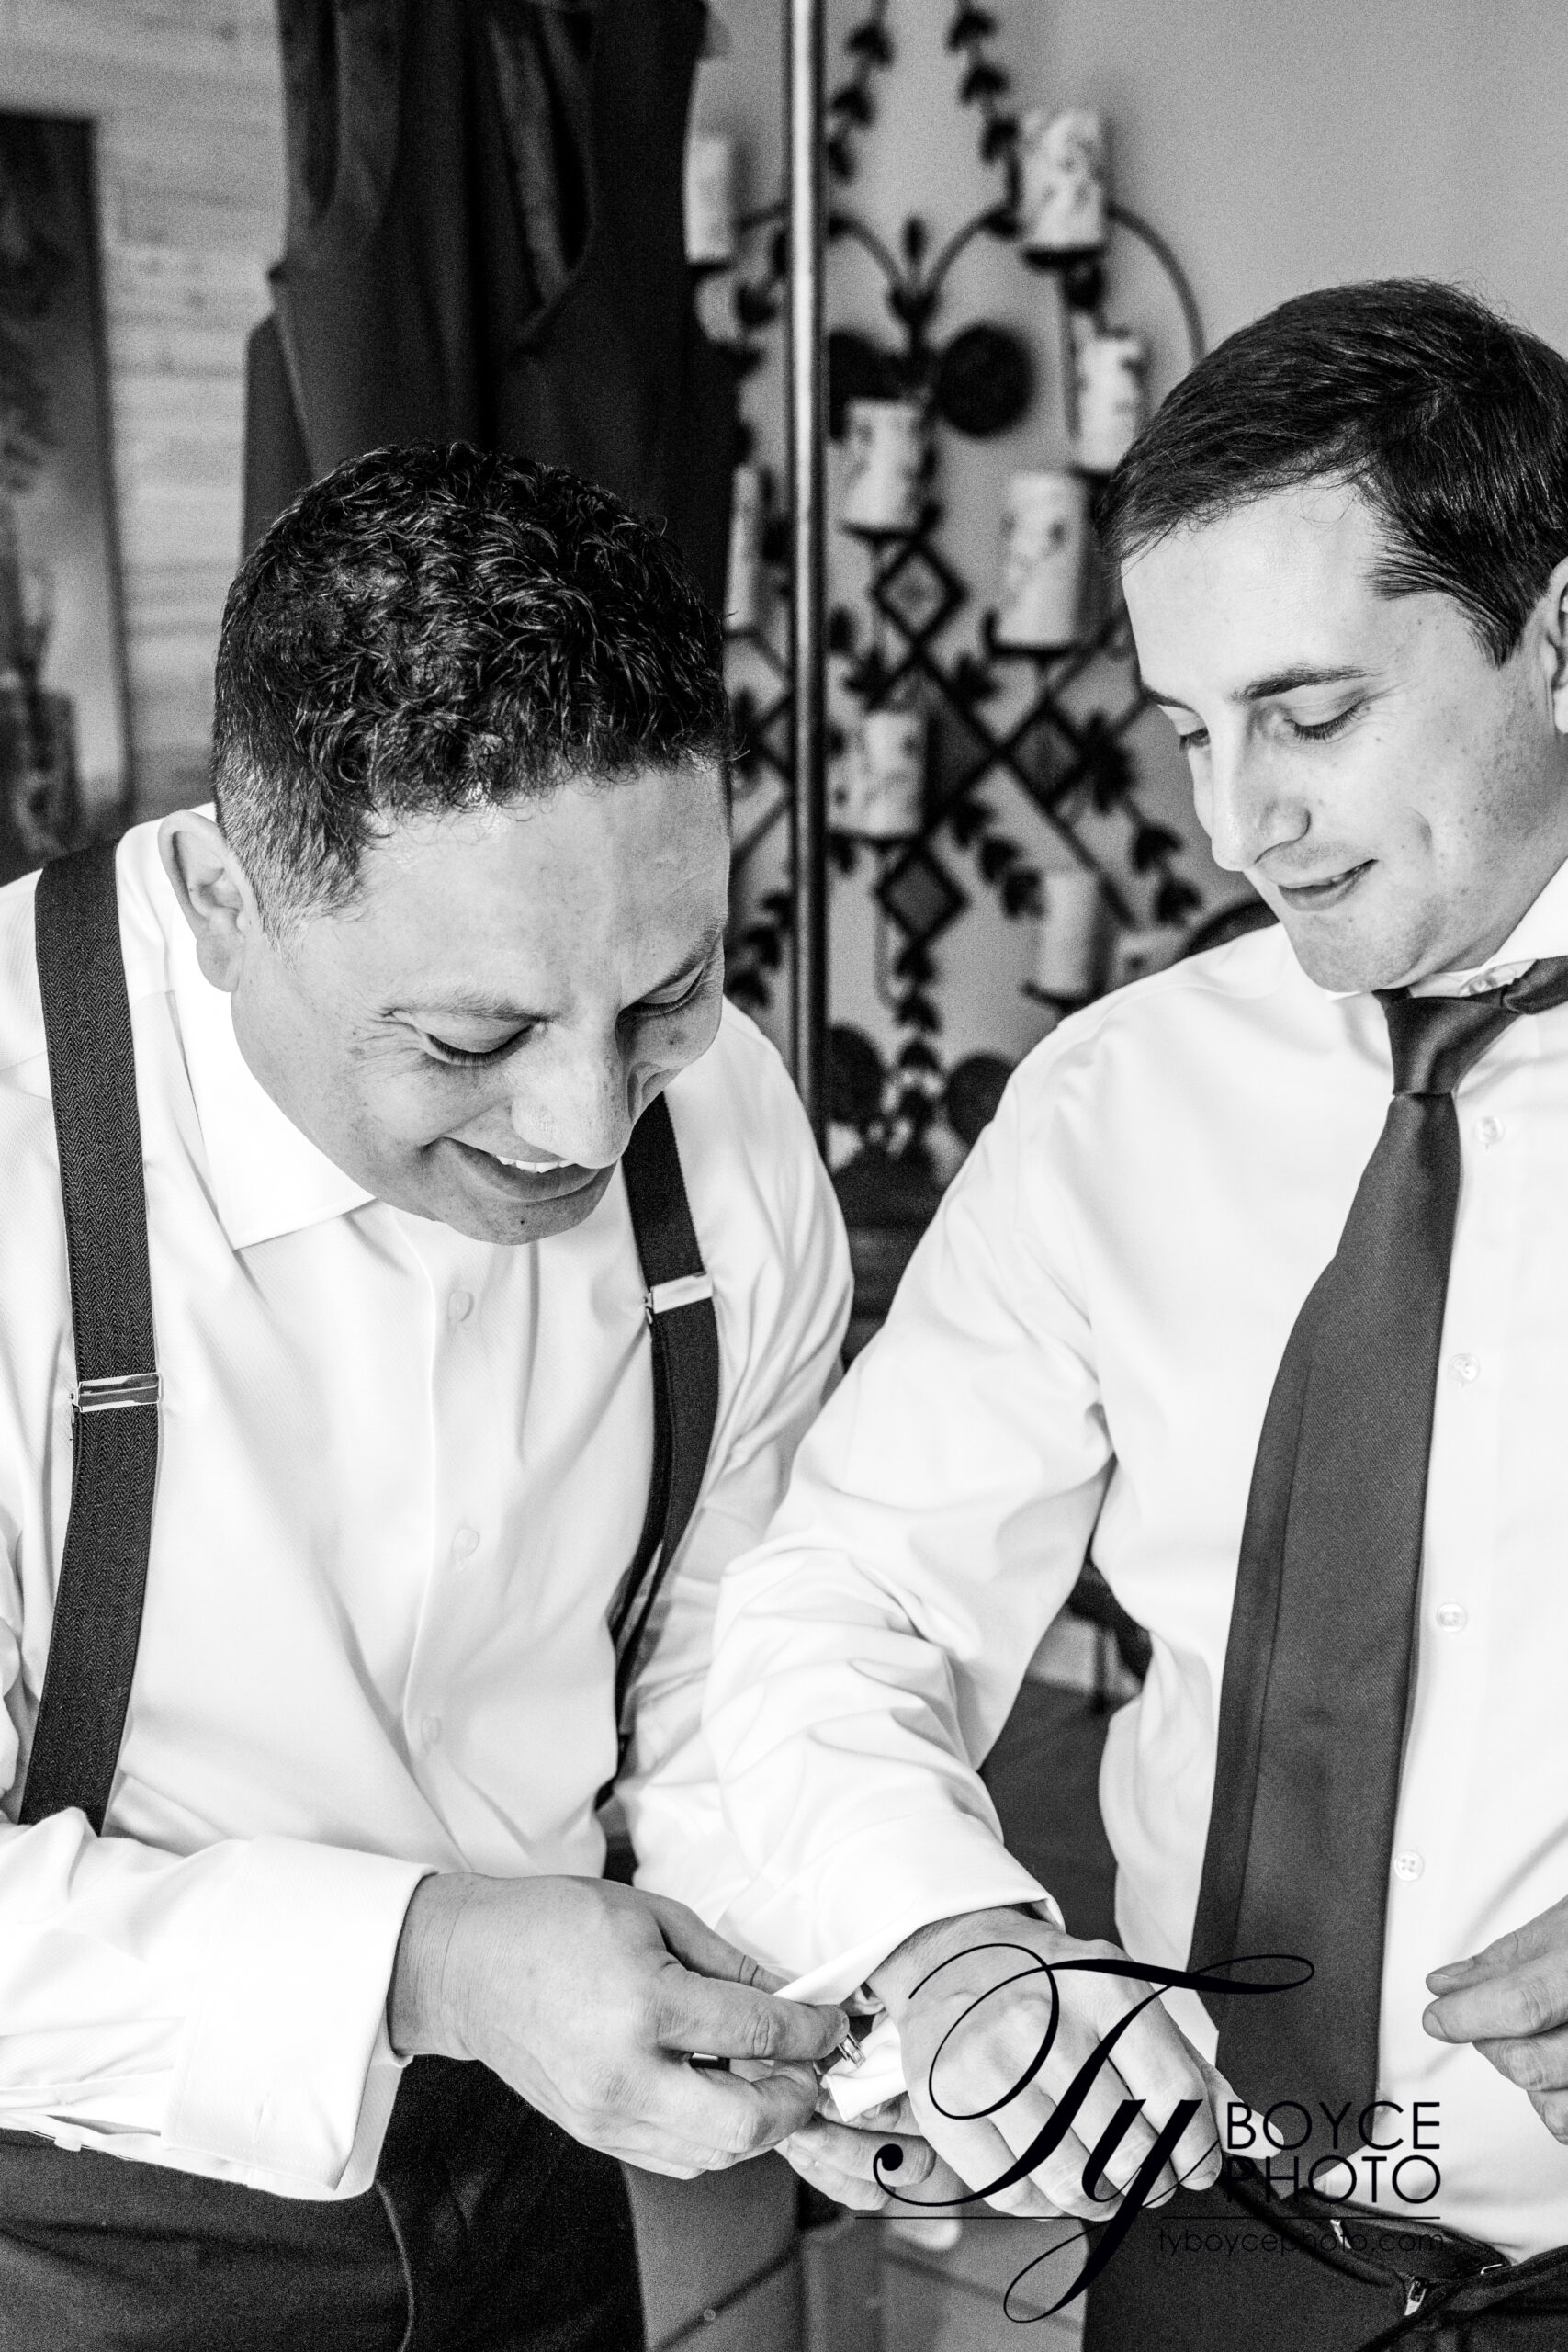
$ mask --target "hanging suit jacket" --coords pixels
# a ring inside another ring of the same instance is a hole
[[[733,372],[694,314],[683,244],[682,163],[689,93],[705,20],[701,0],[279,0],[288,176],[288,248],[272,276],[275,315],[254,334],[249,356],[244,535],[247,550],[297,491],[346,458],[390,442],[463,439],[567,466],[668,523],[716,609],[722,605],[735,410]]]

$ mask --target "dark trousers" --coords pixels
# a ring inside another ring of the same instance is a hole
[[[1406,2291],[1393,2279],[1380,2285],[1348,2276],[1291,2244],[1263,2216],[1249,2212],[1218,2190],[1183,2194],[1138,2219],[1089,2291],[1083,2352],[1359,2352],[1400,2326],[1406,2310]],[[1557,2280],[1488,2311],[1466,2312],[1464,2293],[1447,2308],[1437,2292],[1397,2341],[1417,2352],[1562,2352],[1568,2344],[1568,2281]],[[1411,2255],[1411,2269],[1422,2267],[1419,2255]]]
[[[353,2199],[299,2200],[87,2151],[67,2154],[37,2135],[0,2132],[0,2352],[641,2352],[645,2341],[629,2204],[618,2166],[573,2141],[479,2066],[416,2058],[404,2074],[374,2188]]]

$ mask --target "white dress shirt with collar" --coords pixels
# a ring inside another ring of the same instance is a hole
[[[1040,1892],[997,1846],[990,1805],[970,1769],[994,1742],[1043,1630],[1070,1591],[1089,1544],[1116,1595],[1154,1639],[1143,1692],[1112,1718],[1100,1781],[1123,1941],[1134,1956],[1185,1966],[1213,1789],[1218,1706],[1245,1505],[1265,1408],[1294,1317],[1334,1249],[1388,1108],[1391,1064],[1384,1015],[1372,996],[1330,994],[1307,978],[1275,928],[1119,991],[1064,1024],[1026,1060],[914,1257],[890,1316],[807,1439],[768,1543],[727,1573],[706,1717],[731,1828],[754,1873],[726,1925],[813,1991],[841,1992],[918,1923]],[[1409,2107],[1437,2100],[1441,2194],[1420,2210],[1519,2255],[1568,2242],[1568,2152],[1478,2052],[1425,2035],[1426,1972],[1472,1952],[1568,1894],[1568,1010],[1517,1019],[1458,1089],[1463,1176],[1436,1405],[1419,1602],[1418,1668],[1391,1871],[1381,2044],[1382,2094]],[[1568,948],[1568,867],[1557,874],[1483,975],[1449,974],[1432,987],[1465,989]],[[1214,2030],[1191,1994],[1169,2001],[1193,2042],[1212,2053]],[[1389,2211],[1388,2173],[1362,2160],[1359,2196]]]
[[[58,1179],[34,960],[30,877],[0,896],[0,2125],[304,2196],[351,2195],[369,2187],[400,2072],[383,2024],[389,1970],[410,1892],[431,1869],[598,1874],[604,1849],[593,1802],[615,1758],[606,1608],[637,1545],[651,1470],[651,1384],[642,1290],[623,1183],[576,1229],[532,1247],[496,1248],[375,1201],[319,1152],[259,1088],[235,1046],[228,996],[208,985],[146,825],[121,843],[118,868],[143,1137],[163,1416],[150,1580],[120,1767],[101,1839],[76,1812],[14,1826],[45,1663],[71,1480],[72,1341]],[[716,1045],[668,1093],[701,1250],[715,1286],[722,1362],[719,1419],[702,1497],[660,1609],[624,1791],[638,1850],[664,1879],[723,1889],[722,1829],[698,1719],[718,1570],[762,1531],[836,1361],[849,1295],[842,1226],[795,1094],[772,1046],[728,1006]]]

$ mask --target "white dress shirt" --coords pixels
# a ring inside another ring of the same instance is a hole
[[[384,2030],[388,1980],[409,1894],[429,1870],[598,1874],[604,1847],[593,1801],[616,1758],[606,1609],[635,1550],[650,1482],[651,1379],[640,1274],[621,1181],[578,1228],[531,1247],[493,1247],[373,1200],[296,1129],[249,1073],[143,825],[121,843],[118,868],[143,1139],[163,1420],[146,1612],[119,1768],[102,1838],[75,1810],[24,1830],[14,1826],[47,1654],[70,1487],[73,1356],[59,1185],[35,971],[30,877],[0,896],[0,2124],[302,2196],[351,2195],[369,2186],[400,2072]],[[843,1230],[797,1101],[773,1047],[728,1005],[716,1046],[669,1089],[693,1216],[716,1295],[721,1354],[720,1413],[702,1496],[660,1608],[624,1792],[637,1849],[667,1879],[712,1868],[723,1832],[697,1716],[719,1568],[762,1531],[837,1356],[849,1291]]]
[[[1275,928],[1124,989],[1065,1023],[1026,1060],[914,1257],[890,1316],[807,1439],[769,1541],[726,1576],[706,1717],[729,1822],[754,1878],[730,1904],[728,1929],[815,1987],[840,1992],[919,1922],[1039,1892],[996,1843],[993,1811],[972,1771],[1000,1729],[1039,1636],[1073,1586],[1089,1544],[1117,1597],[1153,1636],[1143,1692],[1112,1718],[1100,1781],[1123,1941],[1134,1956],[1185,1966],[1210,1812],[1220,1692],[1244,1513],[1265,1408],[1295,1315],[1331,1254],[1385,1117],[1392,1075],[1384,1015],[1371,995],[1332,995],[1307,979]],[[1568,2242],[1568,2153],[1480,2053],[1425,2035],[1426,1976],[1568,1895],[1568,1008],[1515,1020],[1458,1089],[1463,1176],[1438,1387],[1419,1600],[1418,1677],[1395,1830],[1381,2023],[1382,2095],[1439,2101],[1441,2194],[1421,2210],[1518,2254]],[[1497,955],[1496,970],[1568,950],[1568,869],[1560,871]],[[1192,1994],[1168,1999],[1193,2042],[1212,2053],[1214,2030]]]

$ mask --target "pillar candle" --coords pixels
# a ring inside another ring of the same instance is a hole
[[[687,262],[696,267],[728,266],[734,259],[736,248],[736,141],[728,133],[703,132],[691,135],[685,152],[684,187],[685,247]]]
[[[914,530],[919,522],[924,495],[928,438],[927,413],[918,401],[855,399],[847,407],[848,440],[840,523],[845,529],[896,532]]]
[[[1145,419],[1147,348],[1141,335],[1117,328],[1089,336],[1077,352],[1077,411],[1076,454],[1077,464],[1091,474],[1110,474],[1139,434]]]
[[[1077,868],[1049,872],[1043,876],[1043,911],[1038,938],[1033,983],[1043,994],[1070,1001],[1092,997],[1099,983],[1103,944],[1103,903],[1099,877],[1094,873]]]
[[[1083,477],[1062,470],[1014,473],[1010,481],[1003,514],[1000,594],[994,632],[998,644],[1035,650],[1059,650],[1077,642],[1086,628],[1089,566],[1089,489]]]
[[[891,841],[909,838],[919,831],[923,808],[926,759],[926,714],[914,707],[880,709],[866,713],[852,729],[841,780],[833,794],[833,821],[838,828],[868,839]]]
[[[1100,251],[1107,240],[1107,152],[1103,119],[1096,113],[1077,108],[1052,115],[1039,107],[1028,110],[1021,119],[1022,251],[1032,258],[1055,262]]]

